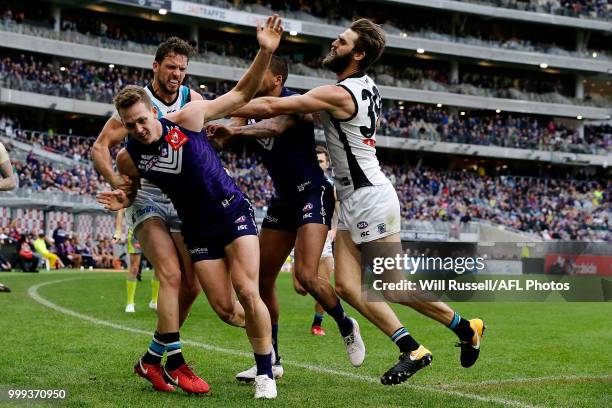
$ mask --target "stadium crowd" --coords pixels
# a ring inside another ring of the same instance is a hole
[[[110,103],[115,93],[128,84],[144,85],[152,79],[152,71],[111,65],[100,65],[77,60],[61,65],[51,63],[33,55],[21,54],[13,58],[5,57],[0,60],[0,83],[9,88],[58,96]],[[391,65],[380,64],[370,73],[379,85],[383,85],[502,98],[535,100],[546,102],[607,106],[612,103],[598,94],[586,95],[583,100],[572,97],[571,92],[560,80],[554,80],[541,77],[528,77],[520,78],[503,75],[493,75],[477,72],[463,72],[455,84],[444,71],[438,69],[409,67],[396,61]],[[225,81],[207,81],[188,76],[187,83],[200,92],[205,99],[212,99],[230,89]],[[290,71],[296,74],[323,77],[329,77],[332,73],[324,69],[311,67],[320,65],[319,58],[290,64]],[[242,57],[232,56],[232,61],[242,61],[246,66],[247,60]],[[312,64],[308,67],[304,62]]]
[[[24,162],[13,160],[14,169],[18,177],[18,186],[36,191],[46,190],[53,191],[58,191],[82,195],[94,195],[100,191],[109,188],[104,180],[93,168],[90,164],[85,164],[72,167],[62,167],[56,163],[46,161],[30,153]]]
[[[501,33],[484,29],[481,24],[464,24],[451,31],[452,24],[448,18],[423,19],[417,17],[418,23],[412,23],[404,18],[399,18],[391,11],[385,8],[374,10],[369,6],[367,14],[385,27],[389,34],[418,36],[434,40],[449,41],[483,46],[590,58],[594,53],[600,58],[612,58],[599,49],[576,51],[573,44],[560,45],[550,38],[545,41],[534,41],[535,35],[518,35],[512,32]],[[347,8],[343,2],[327,0],[319,0],[307,2],[301,0],[285,1],[256,1],[195,0],[201,3],[259,13],[267,15],[273,10],[287,17],[308,21],[338,25],[346,25],[350,20],[365,14],[359,4],[354,7]],[[75,32],[103,38],[107,46],[115,47],[128,41],[153,46],[164,40],[170,34],[185,31],[181,26],[160,28],[148,30],[140,25],[127,24],[105,19],[102,14],[96,19],[82,13],[78,16],[70,15],[62,18],[60,28],[64,33]],[[576,16],[589,16],[599,18],[610,19],[612,14],[610,5],[604,0],[586,1],[542,1],[529,3],[506,0],[482,1],[503,7],[510,5],[530,11],[551,12]],[[3,24],[23,26],[31,21],[38,25],[43,24],[49,27],[55,25],[52,16],[47,16],[40,10],[36,13],[28,11],[27,15],[21,10],[14,12],[7,6],[3,12]],[[347,15],[347,10],[352,10],[353,16]],[[205,53],[205,46],[199,50]]]
[[[76,161],[81,161],[86,162],[89,158],[89,153],[94,140],[90,137],[72,135],[72,129],[69,129],[69,134],[60,134],[51,127],[45,131],[35,131],[23,129],[18,118],[8,117],[3,114],[0,117],[0,134],[19,141],[27,143],[53,153],[61,154]]]
[[[577,130],[570,129],[558,121],[542,118],[511,114],[486,116],[464,115],[460,113],[452,113],[426,105],[401,105],[383,109],[379,131],[382,135],[426,140],[517,148],[537,150],[547,150],[577,153],[608,154],[612,149],[612,127],[608,125],[586,125],[583,137]]]
[[[401,165],[385,165],[384,170],[392,179],[400,196],[404,220],[424,221],[484,219],[512,228],[537,234],[547,239],[611,239],[609,220],[611,209],[610,182],[564,180],[510,176],[490,176],[473,172],[417,168]],[[611,147],[611,129],[609,125],[587,126],[583,135],[555,121],[544,121],[528,116],[501,115],[480,117],[446,112],[422,105],[385,108],[382,113],[381,133],[391,136],[530,149],[593,153],[609,152]],[[109,103],[116,92],[127,84],[143,85],[153,79],[149,70],[100,65],[75,60],[62,66],[23,54],[15,58],[5,57],[0,60],[0,84],[28,91]],[[442,70],[409,68],[380,64],[374,73],[377,83],[381,84],[524,99],[517,91],[533,94],[560,94],[566,91],[560,82],[463,72],[456,84]],[[90,165],[61,168],[31,155],[23,162],[15,161],[20,187],[36,190],[56,190],[84,195],[93,195],[105,188],[103,180]],[[248,194],[256,208],[263,210],[273,193],[272,183],[258,158],[252,154],[223,153],[223,160],[243,191]],[[63,153],[79,160],[87,157],[90,141],[76,136],[57,135],[53,129],[36,133],[22,130],[19,123],[3,115],[0,119],[0,129],[5,135]],[[154,35],[135,26],[122,30],[93,20],[76,21],[64,20],[60,29],[106,38],[118,42],[133,42],[155,46],[168,34],[159,30]],[[323,0],[306,3],[302,1],[255,3],[247,4],[237,0],[225,6],[249,7],[256,12],[262,7],[280,8],[296,13],[303,20],[309,15],[340,19],[339,3]],[[198,45],[203,55],[222,54],[239,65],[246,63],[245,56],[251,51],[238,44],[229,43],[221,48],[216,44],[203,42]],[[599,15],[604,5],[598,1],[560,1],[580,15],[584,9]],[[212,99],[230,89],[227,81],[204,87],[190,82],[191,87],[200,91],[206,99]],[[22,24],[26,19],[24,13],[4,10],[3,24]],[[302,69],[316,74],[318,61],[302,59]]]
[[[480,116],[471,114],[454,113],[428,105],[408,105],[403,103],[383,108],[378,133],[387,136],[425,140],[538,150],[605,155],[612,151],[612,126],[608,124],[585,125],[583,135],[575,129],[569,128],[559,121],[523,115],[501,114]],[[87,162],[89,158],[89,150],[94,141],[91,137],[59,134],[56,130],[50,128],[45,131],[22,129],[19,119],[1,114],[0,119],[0,134],[28,143],[48,151],[62,154],[77,161]]]
[[[608,20],[612,19],[612,6],[608,0],[514,0],[458,0],[467,2],[485,4],[500,7],[516,9],[528,11],[549,13],[575,17],[580,17],[599,18]]]
[[[143,86],[152,81],[152,72],[148,70],[123,67],[116,67],[112,65],[98,65],[77,60],[72,60],[69,64],[59,65],[37,59],[32,55],[20,54],[17,58],[3,57],[0,61],[0,82],[11,88],[31,92],[100,102],[111,103],[115,94],[126,85],[131,84]],[[192,87],[200,92],[205,99],[214,99],[220,93],[225,93],[230,89],[226,83],[218,81],[212,85],[202,88],[196,86]]]
[[[565,47],[549,39],[550,42],[534,40],[534,36],[519,36],[512,34],[513,30],[503,34],[492,30],[483,30],[482,24],[464,24],[452,30],[453,25],[450,18],[442,15],[437,15],[435,19],[429,18],[419,18],[417,23],[410,23],[415,20],[403,18],[391,8],[373,8],[371,4],[352,3],[349,8],[343,1],[319,0],[306,2],[301,0],[284,1],[270,0],[266,1],[250,0],[189,0],[200,3],[255,12],[261,14],[269,14],[272,10],[290,18],[342,26],[359,17],[366,15],[382,25],[389,34],[400,35],[409,35],[436,40],[449,41],[500,48],[586,57],[591,57],[594,51],[601,57],[612,58],[599,50],[585,50],[581,52],[572,48],[574,43]],[[488,4],[496,6],[571,16],[584,16],[608,20],[612,19],[612,7],[607,0],[532,0],[528,2],[512,0],[462,0],[464,1]]]
[[[294,18],[302,13],[335,23],[340,21],[347,12],[345,3],[331,0],[316,0],[307,2],[302,0],[291,0],[287,1],[271,0],[187,0],[194,3],[209,4],[224,7],[247,9],[258,11],[258,7],[272,9],[276,11],[283,11],[294,14],[288,16]],[[573,16],[581,16],[604,19],[612,19],[612,7],[608,0],[458,0],[472,3],[476,3],[521,10]]]
[[[528,177],[507,175],[491,176],[469,171],[454,171],[429,168],[416,168],[405,165],[383,165],[383,170],[393,182],[400,198],[404,221],[447,221],[481,219],[519,230],[536,234],[547,239],[612,240],[610,217],[612,213],[612,181],[582,181],[567,179],[550,179],[543,177]],[[54,190],[93,195],[108,188],[91,167],[83,166],[62,170],[31,155],[25,163],[16,162],[15,166],[20,178],[20,186],[40,190]],[[258,157],[246,150],[241,152],[221,152],[222,161],[243,192],[248,195],[255,208],[263,212],[274,192],[272,182]]]
[[[550,179],[542,177],[496,176],[483,175],[470,171],[456,171],[393,165],[384,165],[383,170],[391,179],[399,195],[404,220],[429,221],[457,221],[468,222],[473,219],[482,219],[511,228],[536,234],[545,239],[580,240],[599,240],[612,241],[612,181],[581,181],[569,179]]]

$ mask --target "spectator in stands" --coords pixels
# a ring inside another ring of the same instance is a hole
[[[81,268],[81,265],[83,261],[83,257],[78,253],[73,240],[71,236],[66,236],[64,240],[59,244],[56,243],[59,257],[65,265],[69,265],[73,268],[77,269]]]
[[[57,226],[53,233],[52,237],[54,242],[56,246],[60,246],[67,239],[68,235],[64,228],[64,222],[62,221],[58,221]]]
[[[49,261],[49,267],[52,269],[59,269],[64,268],[64,264],[59,258],[57,254],[50,251],[47,246],[47,241],[43,230],[38,234],[38,238],[34,241],[33,245],[37,253],[41,255],[45,259]]]
[[[101,262],[104,268],[110,268],[108,269],[114,268],[115,264],[115,259],[113,246],[107,238],[102,238],[99,242],[97,247],[100,255],[102,259],[101,258]]]
[[[8,239],[9,243],[16,243],[20,240],[22,236],[22,232],[20,229],[20,221],[17,217],[10,222],[9,228]]]
[[[17,262],[23,272],[38,272],[38,266],[41,259],[38,255],[34,253],[33,248],[32,238],[33,238],[32,234],[25,235],[25,234],[19,237],[16,248],[17,256]]]
[[[77,235],[74,239],[74,246],[76,250],[76,253],[80,255],[82,262],[82,266],[87,268],[92,269],[96,266],[91,248],[91,247],[86,244],[81,244],[80,240]]]
[[[106,252],[104,244],[102,239],[99,239],[96,245],[92,245],[90,241],[88,244],[91,245],[93,258],[95,263],[95,268],[104,268],[109,269],[111,268],[112,258],[110,258]]]

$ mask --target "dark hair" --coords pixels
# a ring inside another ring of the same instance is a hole
[[[269,65],[269,69],[275,76],[280,75],[282,76],[282,85],[284,85],[288,77],[288,67],[286,62],[283,58],[273,55]]]
[[[139,102],[142,102],[149,108],[153,107],[151,101],[144,89],[139,86],[135,85],[128,85],[118,92],[113,101],[116,109],[119,113],[123,109],[127,109]]]
[[[177,37],[170,37],[159,45],[156,52],[155,57],[155,62],[161,63],[168,55],[172,54],[185,55],[189,60],[195,53],[195,49],[187,42]]]
[[[365,57],[359,61],[359,70],[365,70],[368,68],[378,60],[382,54],[386,43],[386,34],[380,27],[367,19],[363,18],[353,22],[349,28],[359,35],[355,42],[354,49],[356,51],[365,53]]]
[[[326,147],[322,145],[316,145],[316,154],[324,154],[328,163],[331,163],[329,153]]]

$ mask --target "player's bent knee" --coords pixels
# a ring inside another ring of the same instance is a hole
[[[233,304],[214,304],[213,308],[215,312],[221,320],[231,325],[235,318],[235,309]]]
[[[319,282],[318,283],[318,278],[317,276],[313,276],[301,274],[296,276],[298,281],[300,284],[306,291],[311,292],[315,289]]]
[[[255,305],[259,298],[259,294],[258,291],[248,287],[242,288],[236,288],[236,294],[241,304],[245,310],[254,310]]]
[[[158,276],[160,282],[160,286],[162,286],[165,288],[171,289],[179,291],[181,288],[181,278],[180,273],[159,273]]]
[[[348,302],[353,302],[351,301],[357,300],[360,295],[360,291],[359,286],[355,287],[354,285],[347,285],[343,283],[336,282],[334,288],[337,295],[342,299]]]

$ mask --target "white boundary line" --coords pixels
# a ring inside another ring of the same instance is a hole
[[[421,391],[438,393],[485,402],[520,408],[537,408],[534,406],[518,401],[469,393],[448,389],[449,387],[462,386],[496,384],[528,382],[533,380],[537,381],[539,379],[519,378],[507,380],[496,380],[479,383],[454,384],[447,387],[434,388],[429,386],[406,384],[401,385]],[[60,313],[87,321],[96,325],[105,326],[133,333],[151,336],[152,332],[121,325],[82,314],[55,304],[39,295],[38,291],[41,287],[81,279],[82,277],[49,281],[31,286],[28,290],[28,295],[37,302]],[[333,375],[376,384],[380,383],[379,378],[331,369],[315,365],[283,360],[283,364],[319,373]],[[252,354],[242,351],[215,346],[185,339],[181,339],[182,343],[190,345],[211,351],[252,359]],[[555,377],[541,377],[546,379],[550,379]]]

